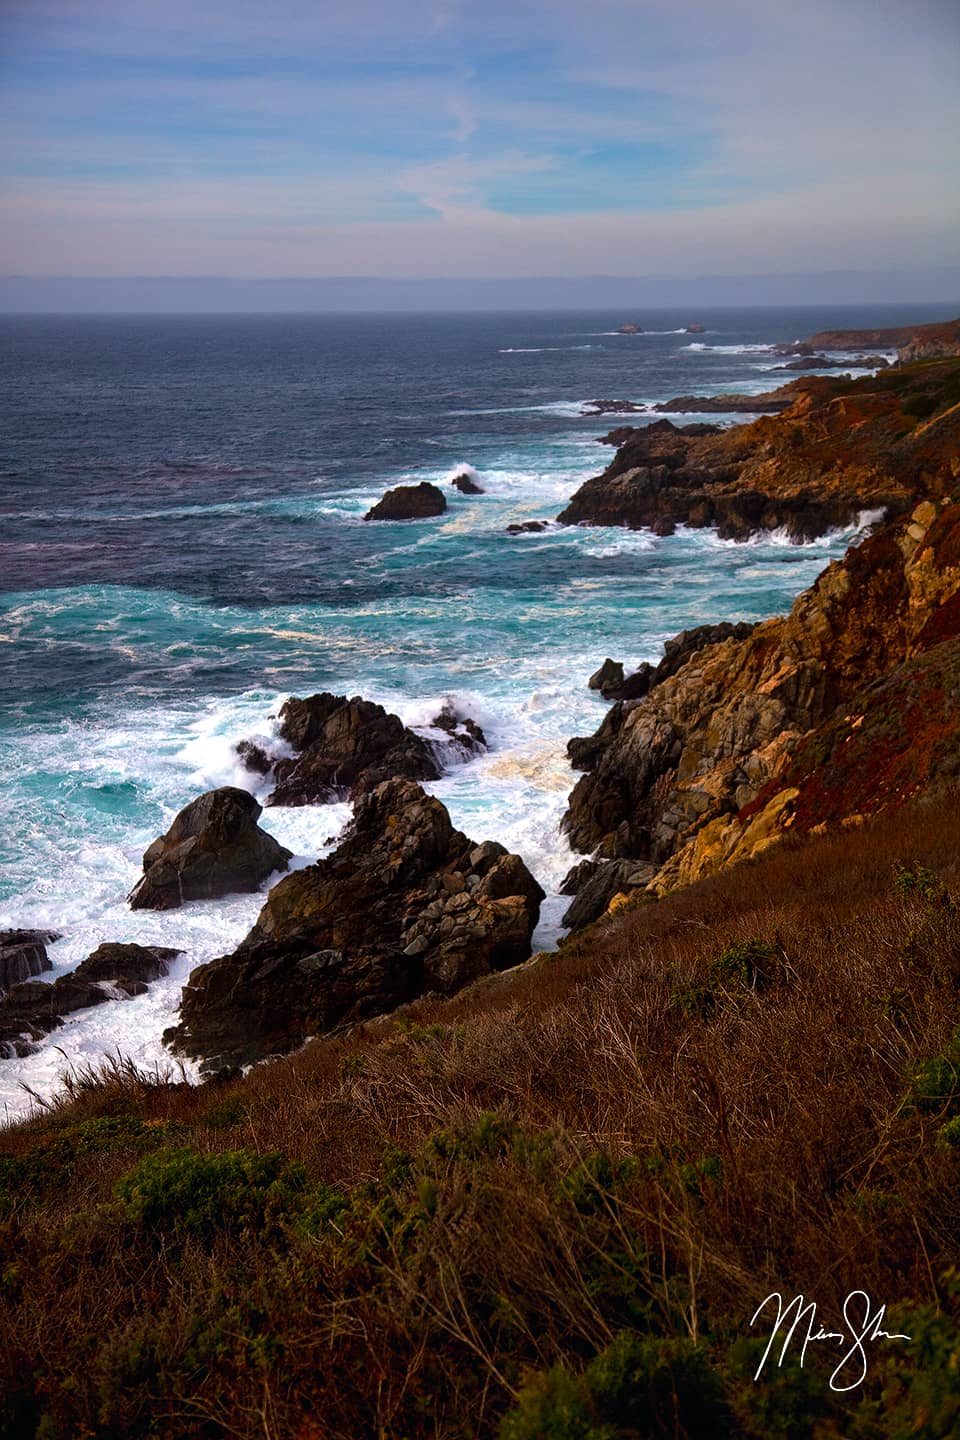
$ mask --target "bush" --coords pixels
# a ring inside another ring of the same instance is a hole
[[[178,1231],[206,1237],[222,1229],[263,1231],[269,1222],[281,1220],[300,1210],[307,1186],[306,1173],[301,1166],[289,1164],[280,1152],[262,1154],[241,1150],[206,1155],[186,1149],[166,1149],[144,1158],[116,1183],[115,1192],[127,1219],[152,1231]]]

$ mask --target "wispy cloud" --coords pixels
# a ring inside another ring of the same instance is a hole
[[[958,258],[955,234],[960,132],[956,77],[960,14],[952,0],[810,0],[794,7],[755,0],[489,0],[482,6],[454,0],[274,0],[97,0],[6,0],[0,12],[0,176],[7,218],[0,261],[5,269],[148,269],[218,269],[229,273],[320,273],[362,267],[380,272],[533,273],[547,265],[605,270],[670,262],[711,269],[719,250],[770,270],[803,258],[805,268],[846,263],[858,246],[871,248],[878,264],[948,263]]]

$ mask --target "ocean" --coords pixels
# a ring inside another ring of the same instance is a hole
[[[183,955],[147,995],[77,1013],[34,1056],[0,1061],[0,1117],[18,1115],[55,1089],[64,1070],[119,1052],[147,1065],[168,1063],[159,1035],[174,1017],[183,980],[195,964],[233,948],[256,918],[262,894],[189,904],[175,913],[130,912],[125,903],[146,846],[190,799],[216,785],[264,786],[236,762],[237,740],[269,736],[282,698],[324,689],[376,699],[412,725],[426,725],[448,696],[484,727],[491,749],[429,787],[472,839],[496,839],[520,853],[549,893],[535,944],[555,944],[566,902],[556,891],[573,857],[558,830],[574,775],[565,758],[566,739],[597,727],[606,708],[585,682],[607,654],[633,664],[659,658],[665,637],[704,621],[760,619],[782,611],[854,537],[853,529],[798,547],[776,534],[741,545],[683,529],[668,539],[614,529],[555,528],[513,536],[507,524],[555,517],[575,488],[613,457],[597,436],[646,417],[583,416],[584,402],[617,398],[648,404],[686,393],[760,392],[786,380],[769,346],[819,330],[944,318],[936,306],[697,312],[215,317],[0,317],[0,927],[52,927],[64,937],[49,948],[56,978],[105,940],[178,945]],[[333,845],[350,807],[268,808],[260,821],[306,865]],[[428,522],[364,523],[363,515],[389,486],[425,480],[444,486],[449,509]],[[448,481],[468,467],[486,493],[463,497]],[[623,321],[640,322],[644,334],[617,334]]]

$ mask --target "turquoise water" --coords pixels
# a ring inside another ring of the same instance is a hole
[[[258,782],[234,763],[237,739],[269,735],[282,698],[323,688],[370,696],[421,726],[452,696],[485,727],[491,750],[431,786],[474,839],[496,838],[522,854],[550,894],[537,943],[553,942],[564,903],[555,892],[572,858],[557,828],[574,778],[563,755],[568,737],[595,729],[605,710],[584,682],[607,653],[633,664],[658,658],[665,637],[707,620],[756,619],[781,611],[850,540],[852,532],[798,548],[775,536],[744,546],[685,531],[665,539],[617,530],[556,528],[515,537],[504,532],[511,522],[554,517],[578,485],[613,455],[595,439],[621,420],[581,416],[584,401],[618,397],[649,403],[679,393],[764,389],[782,380],[766,345],[828,325],[882,323],[884,315],[833,311],[654,316],[642,337],[611,335],[622,315],[2,321],[5,441],[0,478],[0,674],[5,699],[0,717],[0,926],[53,926],[65,936],[49,952],[61,973],[105,939],[182,945],[176,972],[147,995],[72,1018],[37,1057],[0,1063],[0,1103],[17,1113],[26,1103],[20,1080],[47,1092],[64,1066],[118,1047],[144,1061],[155,1059],[189,967],[233,946],[254,920],[262,895],[189,905],[171,915],[131,914],[125,904],[146,845],[190,798],[215,784]],[[349,813],[345,806],[266,811],[262,822],[306,864],[330,844]],[[445,486],[446,514],[425,522],[366,524],[361,517],[388,485],[424,478]],[[470,465],[486,493],[462,497],[447,482]],[[708,324],[703,337],[677,333],[690,317]]]

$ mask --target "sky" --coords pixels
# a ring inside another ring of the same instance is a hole
[[[960,4],[953,0],[479,0],[0,0],[0,274],[26,276],[398,277],[763,274],[848,269],[921,271],[960,263]]]

